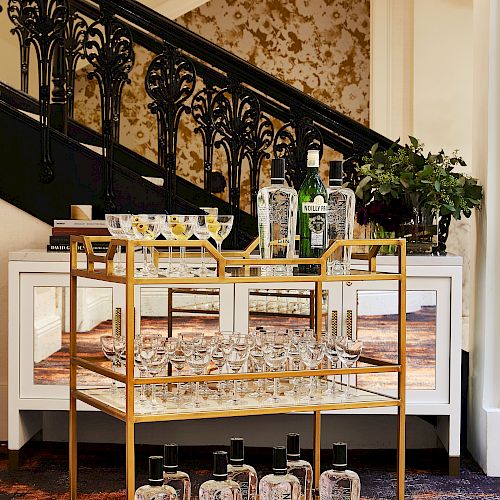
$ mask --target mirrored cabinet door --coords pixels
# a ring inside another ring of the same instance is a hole
[[[69,371],[70,296],[68,275],[59,273],[26,273],[21,276],[20,325],[19,339],[20,373],[20,398],[49,398],[64,399],[68,397]],[[112,321],[114,303],[117,299],[117,294],[112,292],[117,285],[93,280],[81,280],[78,292],[77,311],[78,353],[88,356],[101,356],[100,339],[101,335],[111,335],[113,326]],[[100,377],[86,370],[78,378],[79,386],[94,386],[101,382]]]
[[[449,402],[449,367],[450,323],[450,279],[443,277],[431,278],[409,277],[407,281],[407,392],[408,402]],[[344,282],[342,328],[345,333],[352,320],[352,334],[363,341],[363,355],[397,363],[398,307],[397,283],[378,281],[373,282]],[[370,375],[358,375],[356,382],[360,388],[396,395],[397,379],[393,374],[385,374]]]

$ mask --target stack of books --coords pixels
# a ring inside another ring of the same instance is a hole
[[[99,236],[110,236],[105,220],[55,220],[47,250],[49,252],[70,252],[70,235]],[[94,252],[102,253],[107,251],[108,243],[93,243]],[[83,245],[78,244],[78,251],[83,252]]]

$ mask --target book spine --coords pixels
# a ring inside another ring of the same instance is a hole
[[[47,252],[70,252],[70,244],[50,244],[50,242],[47,246]],[[107,252],[108,248],[107,246],[103,246],[93,245],[93,249],[95,253],[103,253]],[[83,245],[79,244],[77,248],[78,252],[85,252]]]
[[[52,227],[52,235],[56,236],[73,235],[80,236],[78,235],[97,236],[111,236],[107,228],[102,228],[68,227]]]
[[[106,228],[107,226],[105,220],[54,220],[54,227],[68,227],[73,228],[77,227],[96,228]]]

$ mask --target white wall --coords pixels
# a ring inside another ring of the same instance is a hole
[[[427,149],[436,152],[442,148],[449,153],[458,148],[468,164],[467,171],[473,174],[472,157],[472,87],[473,65],[472,49],[473,45],[473,0],[373,0],[371,4],[372,29],[371,94],[371,127],[392,139],[402,138],[405,143],[409,134],[423,141]],[[475,250],[471,236],[471,220],[464,219],[460,221],[453,221],[447,246],[449,252],[464,256],[463,325],[463,349],[469,350],[469,317],[471,288]]]

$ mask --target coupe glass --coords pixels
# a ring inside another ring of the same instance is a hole
[[[125,232],[121,224],[121,219],[125,214],[105,214],[106,225],[108,230],[112,237],[122,239],[126,236]],[[122,261],[121,246],[120,244],[117,248],[117,261],[114,267],[114,274],[121,275],[125,275],[125,266]]]
[[[170,230],[174,238],[179,241],[186,241],[192,236],[194,227],[195,219],[194,221],[195,216],[187,215],[168,215],[167,220]],[[180,248],[180,254],[179,275],[188,275],[188,268],[185,261],[186,247],[181,245]]]
[[[199,240],[206,241],[210,238],[210,233],[207,226],[207,216],[202,215],[200,216],[195,216],[194,234]],[[201,259],[200,268],[199,272],[200,276],[208,276],[208,270],[205,263],[205,247],[201,246]]]
[[[325,357],[325,349],[323,343],[320,341],[308,341],[310,340],[301,342],[300,347],[301,357],[302,361],[309,370],[317,369]],[[314,400],[315,396],[315,376],[310,377],[309,396],[310,401]]]
[[[165,219],[166,215],[156,214],[141,214],[132,216],[131,223],[134,236],[137,240],[146,240],[151,241],[156,239],[160,233],[161,226]],[[148,253],[148,247],[144,246],[143,249],[144,261],[142,275],[146,277],[153,277],[158,275],[158,270],[154,264],[153,259],[153,249]]]
[[[222,243],[227,236],[230,232],[233,224],[234,216],[230,215],[207,215],[206,218],[207,227],[211,237],[216,243],[217,249],[221,254],[222,250]]]
[[[116,368],[118,362],[116,353],[114,347],[114,339],[112,335],[106,335],[100,337],[100,342],[102,351],[105,356],[112,364],[112,371],[115,371],[115,366]],[[116,388],[116,381],[112,378],[111,385],[111,392],[115,394]]]
[[[336,349],[338,358],[346,367],[351,368],[358,360],[361,354],[363,347],[363,341],[355,339],[350,339],[346,336],[342,337],[338,337],[336,343]],[[352,397],[352,392],[350,382],[350,376],[348,373],[347,380],[347,386],[345,396],[346,399]]]
[[[194,344],[192,351],[186,360],[188,365],[192,370],[195,375],[202,375],[210,362],[211,358],[211,346],[205,338],[200,343]],[[195,384],[195,389],[194,406],[199,409],[200,405],[200,383],[198,380]]]

